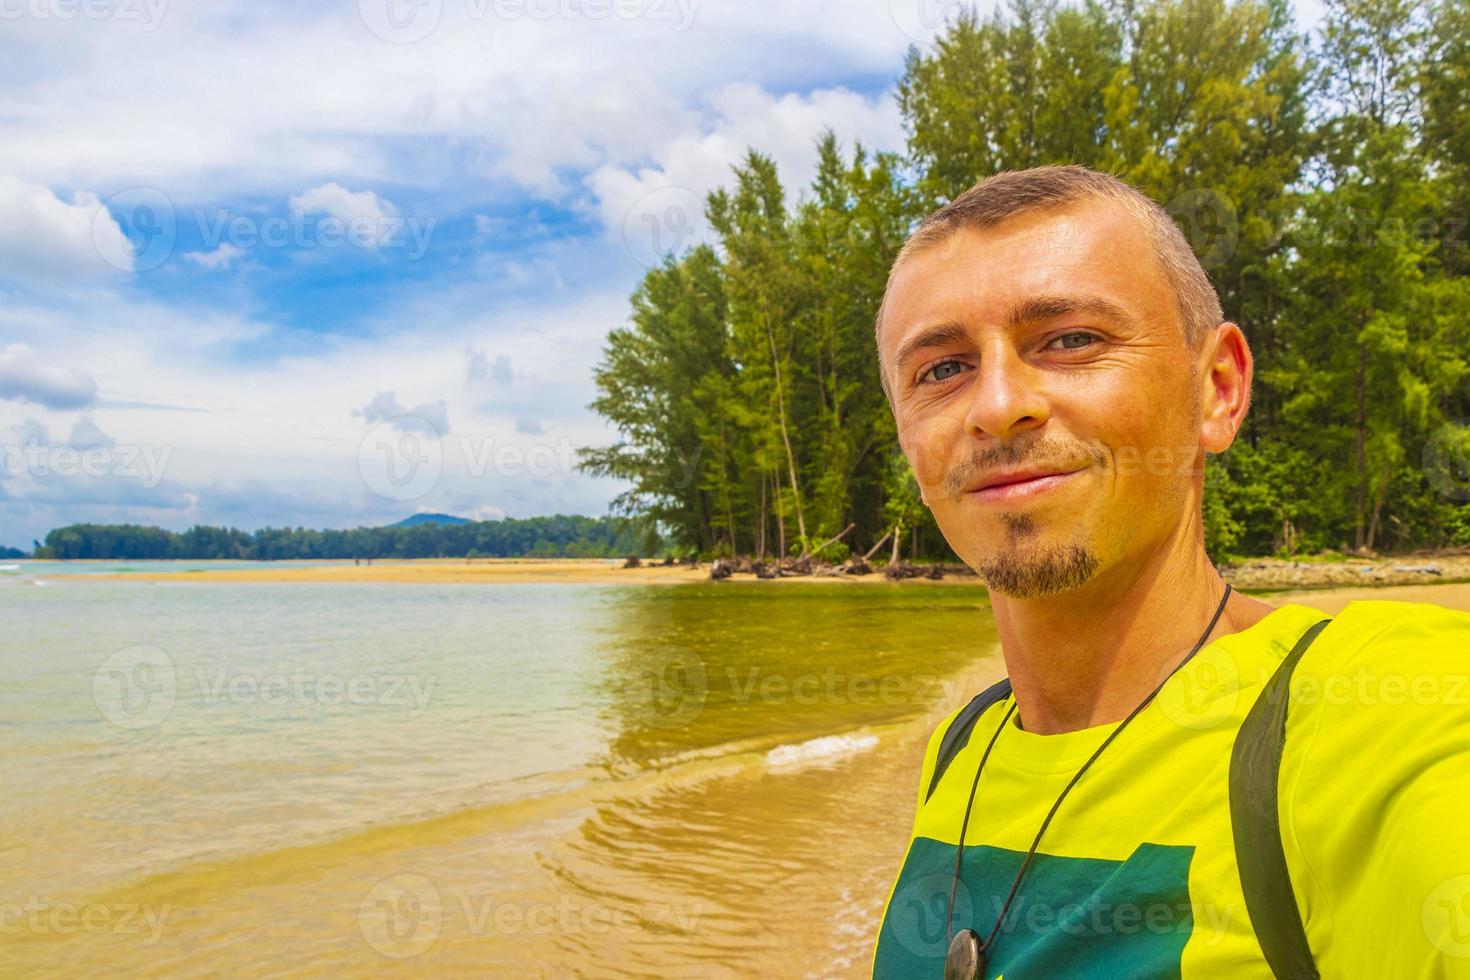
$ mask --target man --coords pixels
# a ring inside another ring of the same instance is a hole
[[[989,177],[929,217],[897,256],[876,324],[880,368],[905,452],[945,539],[988,583],[1008,680],[945,719],[928,743],[910,846],[888,901],[872,964],[877,977],[1470,977],[1470,615],[1426,603],[1354,601],[1333,618],[1297,603],[1273,607],[1228,589],[1204,550],[1201,511],[1205,455],[1229,448],[1248,410],[1254,361],[1240,327],[1225,321],[1209,280],[1165,211],[1122,181],[1079,167],[1047,167]]]

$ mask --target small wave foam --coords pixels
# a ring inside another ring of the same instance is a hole
[[[829,762],[870,749],[878,743],[877,736],[870,734],[855,735],[836,735],[820,737],[799,743],[780,745],[766,753],[765,762],[768,767],[775,768],[801,767],[808,764]]]

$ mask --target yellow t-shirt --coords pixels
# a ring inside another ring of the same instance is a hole
[[[1350,602],[1306,651],[1293,676],[1279,786],[1279,814],[1288,870],[1319,972],[1324,978],[1470,978],[1470,615],[1430,604],[1375,600]],[[1288,603],[1245,630],[1216,639],[1186,663],[1072,788],[1045,834],[990,953],[987,978],[1131,977],[1228,978],[1271,976],[1248,916],[1235,860],[1228,791],[1231,753],[1236,731],[1276,667],[1309,627],[1327,616],[1306,606]],[[989,935],[1031,841],[1054,800],[1116,724],[1057,735],[1027,733],[1012,716],[984,767],[970,816],[953,928]],[[984,712],[927,803],[924,799],[948,717],[929,740],[909,850],[889,897],[873,960],[874,977],[941,977],[949,936],[945,930],[959,829],[978,762],[1014,698],[1006,698]]]

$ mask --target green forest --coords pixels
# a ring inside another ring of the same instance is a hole
[[[811,187],[790,189],[760,147],[751,147],[725,187],[707,196],[704,212],[717,240],[668,255],[636,288],[628,323],[610,333],[596,375],[595,409],[619,431],[616,444],[583,451],[584,470],[629,481],[614,510],[657,522],[680,550],[701,555],[816,555],[831,560],[881,547],[894,558],[950,557],[901,454],[877,370],[872,327],[888,269],[901,243],[922,216],[994,171],[1073,162],[1114,173],[1167,206],[1210,273],[1229,319],[1243,326],[1257,362],[1252,412],[1231,450],[1206,461],[1206,544],[1213,558],[1338,552],[1394,552],[1470,544],[1470,252],[1470,6],[1462,1],[1330,0],[1320,25],[1304,33],[1284,0],[1165,0],[1062,4],[1018,0],[991,17],[962,16],[926,49],[911,48],[896,86],[908,143],[902,153],[873,153],[825,135]]]
[[[606,516],[597,518],[569,515],[445,524],[427,523],[412,526],[322,530],[265,527],[252,533],[232,528],[198,526],[182,532],[132,524],[114,525],[76,524],[52,530],[33,552],[34,558],[111,560],[116,559],[197,559],[252,560],[379,558],[490,557],[605,557],[652,553],[659,545],[647,523]]]

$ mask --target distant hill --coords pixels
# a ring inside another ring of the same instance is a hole
[[[472,523],[469,519],[438,513],[417,513],[403,520],[387,526],[391,528],[407,528],[426,524],[443,525],[462,525]]]

